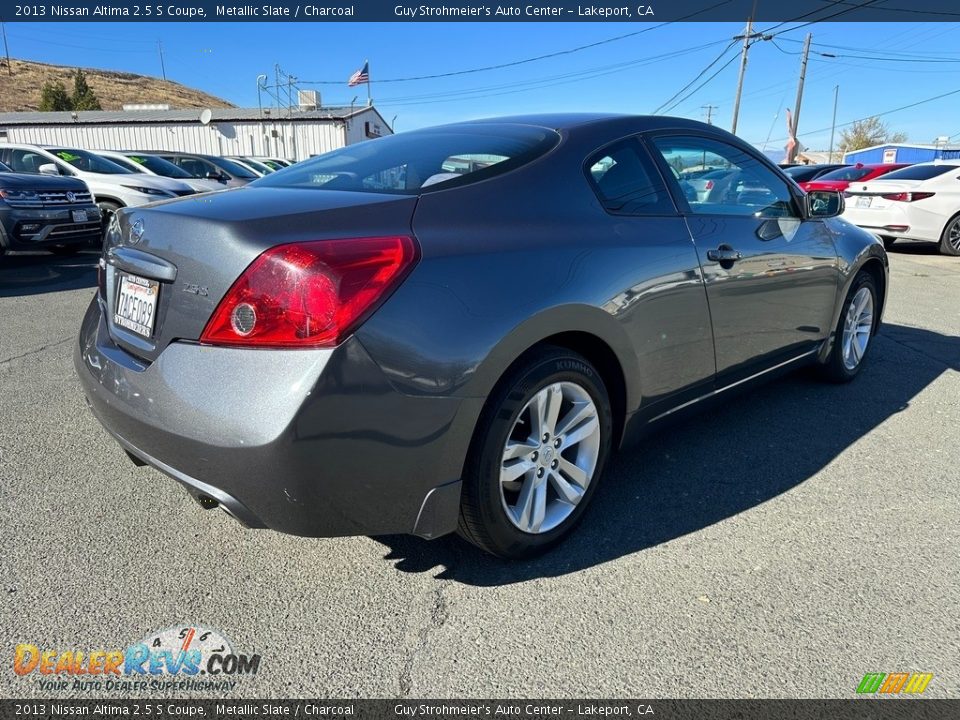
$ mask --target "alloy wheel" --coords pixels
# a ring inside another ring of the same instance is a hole
[[[947,241],[954,250],[960,252],[960,217],[953,222],[948,231]]]
[[[874,304],[873,295],[868,287],[861,287],[852,298],[846,314],[842,338],[842,356],[843,364],[848,370],[852,370],[858,366],[864,355],[871,336],[873,324],[873,312]]]
[[[517,417],[504,447],[500,472],[500,489],[502,505],[510,522],[521,531],[532,534],[545,533],[557,527],[569,517],[585,494],[596,470],[601,442],[601,427],[597,409],[589,393],[581,386],[572,382],[557,382],[542,388],[527,403]]]

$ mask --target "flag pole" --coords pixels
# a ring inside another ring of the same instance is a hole
[[[368,107],[372,105],[371,93],[370,80],[369,61],[365,59],[365,65],[367,69],[367,95],[368,93],[367,103]]]

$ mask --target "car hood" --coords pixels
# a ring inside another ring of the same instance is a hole
[[[88,188],[82,180],[70,177],[61,177],[22,173],[8,172],[0,172],[0,187],[12,189],[27,189],[51,191],[56,190],[87,192]]]
[[[203,178],[185,178],[181,179],[178,179],[178,181],[186,184],[198,192],[204,192],[222,190],[226,188],[226,186],[218,181],[202,179]]]
[[[135,172],[123,174],[109,174],[75,170],[78,176],[82,179],[104,185],[110,185],[132,187],[144,187],[167,191],[179,190],[184,192],[191,189],[179,180]]]

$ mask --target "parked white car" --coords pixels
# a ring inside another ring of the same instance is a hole
[[[89,186],[106,224],[115,211],[126,206],[140,206],[151,202],[196,193],[193,188],[177,180],[135,173],[89,151],[66,147],[0,143],[0,160],[17,172],[72,176],[80,178]]]
[[[938,243],[941,253],[960,257],[960,160],[920,163],[889,173],[866,183],[851,183],[845,193],[846,207],[843,217],[853,223],[878,235],[888,248],[897,239],[911,239]]]
[[[189,186],[199,193],[223,189],[223,185],[219,182],[200,178],[194,178],[177,166],[158,156],[145,153],[139,153],[131,151],[113,151],[99,150],[95,153],[133,172],[173,179]]]

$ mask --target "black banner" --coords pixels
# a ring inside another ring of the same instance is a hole
[[[540,720],[576,718],[580,720],[619,718],[674,720],[952,720],[960,716],[960,700],[927,700],[890,697],[843,700],[459,700],[112,700],[0,700],[0,717],[63,720],[82,717],[97,718],[133,717],[148,718],[278,718],[288,717],[340,719],[362,718],[374,720],[404,718],[411,720]]]
[[[89,21],[235,22],[252,21],[323,22],[383,21],[408,22],[626,22],[655,23],[685,21],[744,21],[750,14],[759,22],[796,21],[839,21],[910,22],[952,21],[960,20],[960,9],[955,0],[802,0],[757,3],[753,0],[645,0],[643,4],[627,0],[595,0],[588,2],[557,0],[512,3],[448,1],[419,4],[401,0],[271,0],[267,3],[205,0],[176,0],[172,2],[128,2],[124,0],[77,0],[22,2],[0,1],[0,19],[10,22]]]

